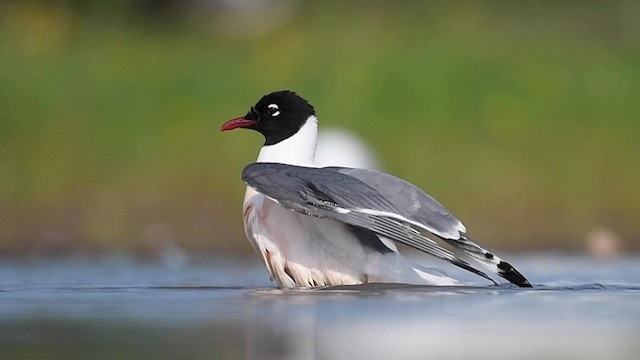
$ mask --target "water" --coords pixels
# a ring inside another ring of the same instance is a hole
[[[202,258],[186,261],[144,262],[127,257],[5,260],[0,262],[0,359],[40,358],[143,359],[253,358],[264,359],[499,359],[636,359],[640,357],[640,258],[634,257],[607,261],[554,255],[509,258],[537,286],[533,289],[486,286],[482,279],[475,279],[472,287],[424,287],[400,285],[374,285],[317,290],[278,291],[268,279],[265,270],[257,261],[238,258]]]

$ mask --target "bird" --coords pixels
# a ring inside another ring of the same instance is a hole
[[[314,160],[318,134],[318,120],[314,107],[294,91],[282,90],[264,95],[245,115],[226,121],[220,130],[249,129],[264,135],[265,141],[259,152],[256,162],[248,165],[242,170],[242,179],[247,186],[243,203],[243,220],[246,237],[265,265],[271,278],[281,288],[308,288],[375,283],[397,283],[442,286],[466,286],[440,269],[424,266],[402,254],[403,245],[414,248],[486,279],[494,286],[502,285],[484,271],[505,279],[519,287],[532,287],[531,283],[514,267],[469,237],[465,226],[440,203],[417,186],[396,176],[375,170],[334,166],[317,167]],[[455,252],[443,247],[438,241],[449,245]]]

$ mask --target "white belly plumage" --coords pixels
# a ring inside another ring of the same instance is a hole
[[[441,285],[456,285],[457,281],[438,272],[415,265],[394,251],[382,253],[362,244],[347,228],[345,224],[332,220],[311,217],[288,210],[263,195],[249,188],[245,194],[244,209],[244,226],[247,237],[256,251],[262,258],[272,278],[283,288],[345,285],[360,284],[370,282],[394,282]]]

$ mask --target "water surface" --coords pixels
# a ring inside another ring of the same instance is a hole
[[[3,260],[0,264],[0,352],[2,359],[36,358],[147,359],[243,358],[270,359],[466,359],[471,358],[552,359],[637,359],[640,355],[640,257],[606,260],[552,255],[509,258],[535,285],[534,289],[488,286],[483,279],[467,278],[472,287],[436,287],[395,284],[375,284],[315,290],[277,290],[269,280],[263,267],[253,259],[221,257],[202,257],[180,261],[140,261],[127,256],[84,258]]]

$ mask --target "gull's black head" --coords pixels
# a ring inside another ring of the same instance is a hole
[[[314,108],[304,99],[299,96],[294,92],[287,90],[282,91],[276,91],[262,97],[250,110],[245,116],[233,119],[226,122],[221,129],[222,131],[231,130],[237,128],[246,128],[256,130],[265,136],[265,145],[272,145],[288,138],[296,133],[306,122],[309,117],[315,114]]]

